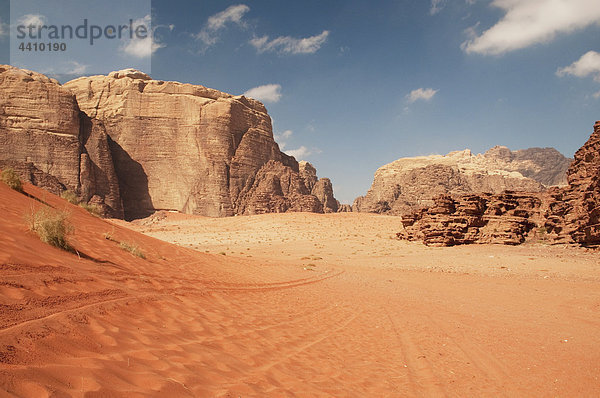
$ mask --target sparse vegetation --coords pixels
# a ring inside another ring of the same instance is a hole
[[[78,205],[93,215],[99,217],[101,216],[101,209],[97,205],[84,202],[80,201],[76,193],[70,190],[66,190],[61,193],[61,198],[66,199],[70,204]]]
[[[79,200],[77,195],[73,191],[69,190],[65,190],[67,191],[63,191],[60,196],[67,201],[72,204],[77,205],[79,204]]]
[[[224,256],[227,254],[225,252],[220,252],[219,254]]]
[[[32,209],[32,213],[27,216],[27,222],[30,230],[36,233],[42,241],[56,247],[66,250],[71,250],[67,240],[68,235],[73,232],[73,227],[68,221],[69,214],[65,211],[58,211],[45,206],[35,211]]]
[[[129,252],[135,256],[144,259],[146,258],[144,254],[141,250],[136,244],[125,242],[119,242],[119,247],[124,250]]]
[[[7,168],[1,172],[1,180],[10,187],[10,188],[19,192],[23,192],[22,183],[17,173],[11,168]]]
[[[114,228],[113,231],[109,232],[105,232],[103,235],[104,239],[115,242],[117,242],[117,241],[114,237]]]
[[[100,217],[101,213],[101,209],[96,205],[82,202],[78,205],[87,211],[92,215],[97,216],[95,217]]]
[[[546,241],[548,238],[548,232],[546,227],[544,226],[540,226],[542,227],[537,228],[537,236],[539,241]]]

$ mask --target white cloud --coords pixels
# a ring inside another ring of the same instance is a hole
[[[278,144],[281,150],[285,150],[284,149],[287,145],[287,141],[293,134],[292,130],[286,130],[278,134],[275,134],[274,137],[275,140]]]
[[[476,24],[470,27],[466,28],[463,32],[468,38],[470,40],[472,40],[476,38],[477,36],[477,29],[479,28],[480,22],[477,22]]]
[[[292,156],[298,160],[302,160],[306,157],[312,154],[312,151],[307,148],[304,146],[300,146],[299,148],[285,151],[285,153],[291,156]]]
[[[145,26],[148,30],[146,38],[134,38],[129,40],[121,46],[119,49],[126,54],[138,58],[148,58],[158,49],[165,47],[165,45],[157,41],[154,35],[154,30],[151,26],[151,15],[147,15],[144,17],[133,21],[133,26],[135,30],[139,26]]]
[[[284,139],[290,138],[293,134],[292,130],[285,130],[285,131],[281,133],[279,137],[280,137]]]
[[[446,2],[446,0],[431,0],[430,13],[432,15],[436,14],[442,10],[445,6]]]
[[[409,103],[414,103],[414,102],[419,100],[430,101],[435,95],[438,91],[431,88],[417,88],[419,89],[412,90],[407,96]]]
[[[245,13],[247,13],[250,9],[249,7],[243,4],[229,6],[227,9],[209,17],[206,24],[200,32],[194,36],[196,39],[200,40],[208,47],[209,47],[217,43],[218,39],[217,32],[225,28],[228,23],[233,23],[239,26],[245,26],[245,25],[242,19]]]
[[[31,26],[29,25],[36,26],[41,26],[46,24],[46,18],[44,15],[38,14],[27,14],[17,20],[17,25],[23,25],[26,27]]]
[[[259,53],[268,52],[273,52],[295,54],[309,54],[314,53],[320,49],[327,39],[330,31],[324,30],[321,34],[305,38],[295,38],[288,36],[280,36],[270,41],[268,36],[257,37],[250,40],[250,44],[256,48]]]
[[[243,94],[248,97],[253,98],[262,102],[269,102],[273,103],[279,101],[282,95],[280,91],[282,86],[278,84],[267,84],[250,89]]]
[[[585,27],[600,22],[600,7],[597,0],[493,0],[491,5],[506,11],[504,17],[494,25],[479,36],[466,41],[460,46],[466,53],[477,53],[487,55],[500,55],[510,51],[521,49],[535,44],[549,42],[559,33],[568,33]]]
[[[87,70],[89,65],[82,64],[76,61],[69,61],[67,68],[67,70],[64,74],[73,75],[83,75]]]
[[[556,75],[561,76],[570,75],[578,77],[586,77],[592,75],[595,81],[600,82],[600,53],[593,51],[589,51],[570,65],[557,70]]]

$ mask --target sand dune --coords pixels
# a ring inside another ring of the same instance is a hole
[[[437,249],[391,239],[399,226],[397,218],[364,214],[320,215],[301,213],[215,219],[171,214],[131,224],[104,221],[35,187],[27,186],[25,191],[55,207],[69,209],[75,230],[70,242],[79,254],[65,252],[41,243],[27,228],[22,216],[40,203],[0,185],[0,395],[29,397],[184,396],[209,397],[290,396],[596,396],[600,394],[600,302],[598,253],[577,249],[532,245],[520,247],[482,246]],[[147,258],[141,259],[120,248],[118,241],[138,245]],[[174,245],[151,237],[179,243]]]

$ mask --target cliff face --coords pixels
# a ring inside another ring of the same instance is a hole
[[[0,68],[0,162],[0,168],[12,167],[20,174],[22,179],[43,187],[57,194],[64,190],[68,189],[80,194],[80,199],[87,202],[95,195],[95,202],[103,208],[107,216],[122,217],[123,213],[116,175],[112,166],[112,156],[106,149],[108,145],[107,137],[100,123],[91,120],[79,109],[75,97],[55,80],[41,74],[2,64]]]
[[[596,122],[592,135],[583,147],[576,152],[575,158],[567,172],[568,186],[553,188],[541,193],[522,193],[506,192],[501,194],[455,195],[443,195],[434,199],[434,205],[403,216],[402,221],[405,229],[397,235],[400,239],[419,240],[431,245],[452,245],[470,243],[491,243],[518,244],[533,238],[542,239],[550,243],[571,243],[594,247],[600,246],[600,122]]]
[[[210,216],[230,216],[238,213],[238,198],[247,181],[269,160],[282,161],[283,157],[272,136],[270,119],[262,103],[240,96],[236,97],[200,86],[152,80],[149,76],[134,70],[124,70],[104,76],[83,77],[67,83],[63,86],[74,93],[81,109],[91,117],[102,121],[110,138],[126,214],[131,217],[145,216],[157,209],[169,209]]]
[[[474,155],[468,150],[452,152],[444,156],[437,155],[408,158],[402,158],[380,168],[376,171],[373,183],[366,196],[357,198],[353,206],[353,211],[359,211],[394,214],[406,214],[423,207],[431,206],[435,197],[439,195],[460,195],[478,193],[500,193],[506,190],[512,191],[539,192],[545,189],[545,185],[566,185],[566,171],[571,161],[552,148],[532,148],[513,152],[505,147],[497,146],[482,154]]]
[[[79,161],[80,145],[79,136],[80,132],[79,111],[75,98],[69,91],[61,87],[58,82],[40,74],[8,66],[0,66],[0,144],[0,162],[7,162],[31,163],[34,168],[44,173],[52,175],[64,186],[75,191],[79,185]]]
[[[4,65],[0,70],[0,167],[12,166],[20,172],[23,178],[58,192],[67,189],[77,192],[82,200],[99,205],[110,216],[131,219],[147,216],[156,210],[165,209],[216,217],[267,211],[305,210],[323,212],[323,203],[330,203],[332,194],[324,180],[317,199],[305,186],[296,159],[281,152],[273,137],[270,117],[261,102],[242,96],[235,96],[202,86],[153,80],[147,74],[131,69],[111,73],[107,76],[82,77],[60,86],[58,82],[40,74]],[[282,207],[279,190],[267,191],[263,179],[274,172],[281,180],[298,181],[297,185],[281,191],[288,204]]]

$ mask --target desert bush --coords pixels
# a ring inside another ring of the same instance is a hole
[[[77,205],[79,204],[79,200],[78,196],[72,191],[70,190],[66,190],[62,192],[60,196],[72,204]]]
[[[129,252],[134,255],[143,259],[145,259],[146,258],[144,254],[138,246],[132,243],[124,242],[120,242],[119,246],[120,248]]]
[[[10,188],[19,192],[23,191],[22,183],[18,175],[13,168],[7,168],[1,172],[1,180],[10,187]]]
[[[96,205],[82,202],[78,205],[87,211],[91,214],[95,216],[100,217],[101,213],[101,209]]]
[[[27,219],[29,229],[37,234],[42,241],[56,247],[66,250],[70,250],[67,240],[68,235],[73,232],[73,227],[68,221],[69,214],[65,211],[59,211],[46,207],[42,207],[36,211],[32,210]]]

